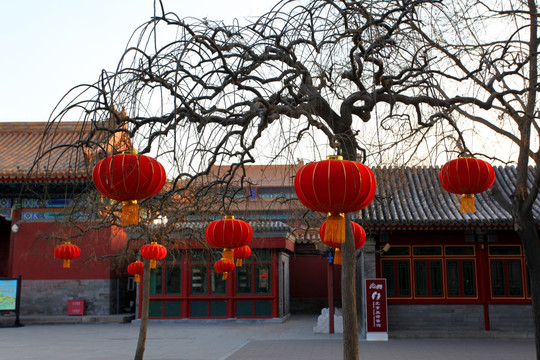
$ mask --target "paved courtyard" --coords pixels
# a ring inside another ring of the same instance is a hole
[[[145,360],[268,360],[283,359],[298,360],[304,359],[315,360],[341,359],[342,351],[341,334],[313,334],[312,329],[316,324],[316,316],[293,316],[283,323],[201,323],[183,322],[166,324],[162,323],[151,323],[149,327],[145,355]],[[0,328],[0,360],[26,360],[35,359],[76,360],[113,360],[133,359],[139,331],[138,324],[89,323],[83,324],[29,325],[17,328]],[[477,360],[481,359],[498,360],[535,359],[534,340],[530,339],[479,338],[459,339],[391,339],[387,342],[374,342],[360,341],[360,359],[378,360],[397,359]]]

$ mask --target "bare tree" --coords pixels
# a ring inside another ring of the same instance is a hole
[[[517,231],[523,242],[531,278],[537,345],[540,338],[540,244],[531,208],[538,194],[540,175],[529,164],[536,164],[540,153],[531,148],[538,145],[538,112],[536,96],[538,89],[538,66],[537,5],[534,0],[476,1],[457,0],[448,5],[436,0],[341,1],[296,1],[282,0],[269,12],[247,25],[229,25],[208,20],[182,19],[172,13],[166,13],[161,2],[157,2],[154,17],[135,32],[116,70],[102,73],[96,84],[76,86],[63,100],[51,118],[52,123],[76,117],[93,128],[92,133],[81,144],[96,147],[99,132],[127,133],[141,153],[151,153],[166,165],[173,184],[163,199],[210,193],[218,186],[225,187],[221,198],[223,211],[227,212],[233,199],[227,189],[234,176],[242,178],[243,166],[263,157],[293,159],[313,146],[313,153],[339,152],[347,159],[368,162],[426,160],[442,151],[473,152],[468,144],[473,123],[499,135],[518,149],[517,165],[518,171],[513,203],[504,205],[514,216]],[[344,360],[358,359],[358,332],[356,306],[354,243],[349,230],[343,250],[343,266]],[[215,164],[231,164],[230,171],[217,181],[202,182]],[[127,115],[104,123],[114,107],[125,107]],[[509,30],[490,36],[497,22],[504,22]],[[325,135],[326,150],[321,144],[319,134]],[[192,185],[205,183],[193,194]]]
[[[490,140],[487,155],[492,158],[500,157],[506,152],[512,154],[501,161],[510,161],[516,165],[517,174],[510,203],[501,194],[501,189],[495,186],[493,192],[500,205],[513,216],[515,229],[523,245],[531,287],[537,358],[540,358],[540,247],[537,225],[533,215],[533,205],[537,198],[540,181],[539,163],[540,151],[538,140],[540,136],[538,94],[539,86],[538,63],[538,53],[540,41],[538,35],[538,4],[535,0],[495,1],[455,1],[445,7],[435,7],[429,14],[423,13],[418,16],[429,20],[424,27],[417,26],[414,31],[421,36],[426,48],[426,56],[430,58],[431,88],[434,96],[445,102],[440,120],[448,119],[455,129],[468,130],[469,135],[462,131],[462,149],[469,150],[465,140],[472,140],[471,129],[475,130],[474,138],[485,137]]]

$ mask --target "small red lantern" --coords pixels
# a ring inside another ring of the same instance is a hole
[[[296,175],[294,184],[297,196],[300,202],[311,210],[328,213],[326,232],[326,238],[336,238],[343,242],[345,241],[345,220],[344,213],[358,211],[369,205],[374,198],[376,187],[375,177],[370,168],[359,162],[343,160],[341,156],[329,156],[326,160],[307,164],[300,168]]]
[[[235,248],[234,251],[234,257],[236,260],[236,266],[241,268],[242,264],[242,260],[250,257],[252,252],[250,247],[247,245],[244,246]]]
[[[63,259],[63,268],[70,268],[70,260],[76,258],[80,256],[81,252],[80,248],[76,245],[72,244],[68,241],[56,247],[54,253],[55,257],[59,259]]]
[[[228,276],[228,273],[233,271],[235,267],[233,260],[222,258],[214,264],[214,271],[219,274],[223,274],[222,276],[222,280],[227,280]]]
[[[98,191],[105,196],[114,200],[123,202],[122,215],[122,226],[134,225],[139,222],[138,206],[137,201],[148,198],[157,194],[162,188],[166,180],[166,175],[163,166],[156,160],[150,157],[143,155],[137,155],[134,150],[132,154],[128,152],[107,157],[98,162],[94,168],[92,177],[95,185]]]
[[[234,219],[234,216],[226,216],[225,219],[215,220],[208,225],[205,231],[206,238],[209,244],[214,247],[223,248],[223,257],[232,261],[234,257],[233,250],[235,248],[245,246],[251,241],[253,234],[251,226],[245,221]]]
[[[334,259],[334,264],[340,265],[342,258],[341,254],[341,250],[342,242],[337,239],[330,238],[330,239],[325,238],[326,222],[324,222],[321,226],[319,230],[321,241],[330,247],[335,248]],[[366,236],[365,231],[362,226],[354,222],[351,222],[353,236],[355,243],[355,249],[357,250],[363,247],[366,240]]]
[[[146,259],[150,260],[150,268],[152,269],[156,268],[156,264],[158,260],[161,260],[165,258],[167,254],[167,249],[162,245],[156,242],[152,242],[143,246],[140,251],[141,256]]]
[[[439,179],[442,186],[448,192],[461,195],[461,207],[460,211],[463,213],[471,212],[475,212],[474,198],[474,194],[483,192],[489,189],[494,184],[495,178],[495,173],[492,166],[485,161],[469,157],[461,157],[447,162],[442,168],[439,174]]]
[[[144,265],[142,261],[137,261],[130,263],[127,268],[127,270],[129,274],[134,276],[134,281],[136,282],[140,282],[141,276],[143,276],[144,272]]]

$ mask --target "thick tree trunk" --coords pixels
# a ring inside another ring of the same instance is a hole
[[[341,281],[342,289],[342,303],[343,325],[343,360],[359,360],[358,327],[356,289],[356,264],[355,247],[350,220],[350,216],[346,215],[347,224],[346,231],[346,241],[342,246],[342,277]]]
[[[356,284],[356,253],[354,239],[350,222],[351,218],[350,214],[346,214],[346,240],[342,247],[342,277],[341,281],[343,328],[343,360],[359,360],[359,341],[358,337],[359,333],[357,311]],[[341,136],[342,141],[341,146],[343,160],[356,161],[356,144],[353,136],[346,132]]]
[[[540,260],[540,241],[536,225],[532,216],[518,219],[517,223],[517,232],[523,244],[528,269],[530,278],[530,288],[532,300],[532,306],[535,335],[536,349],[536,359],[540,360]]]
[[[139,334],[135,357],[133,358],[136,360],[143,360],[144,353],[147,334],[149,305],[150,275],[149,260],[143,260],[144,262],[143,289],[142,293],[141,312],[141,318]]]

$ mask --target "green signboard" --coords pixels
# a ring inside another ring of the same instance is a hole
[[[6,279],[4,280],[0,279],[0,311],[4,310],[5,311],[15,311],[17,308],[17,293],[18,279]]]

